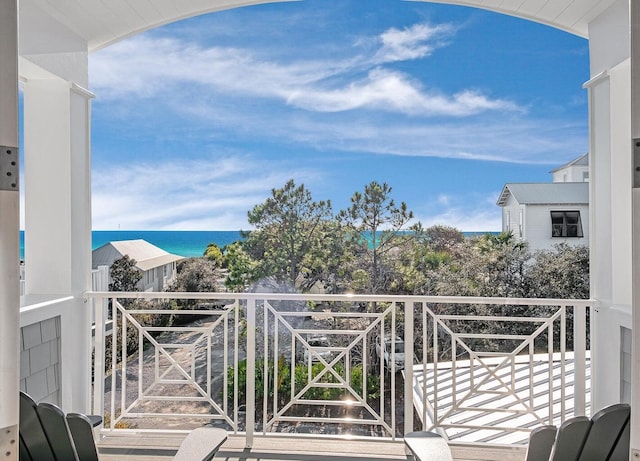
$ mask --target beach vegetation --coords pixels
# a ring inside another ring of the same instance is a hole
[[[125,254],[123,257],[114,261],[110,268],[110,276],[109,291],[115,291],[130,292],[139,291],[139,283],[142,278],[142,272],[136,268],[137,261]]]
[[[408,230],[408,224],[414,217],[404,201],[397,205],[392,196],[392,188],[386,183],[381,184],[373,181],[364,187],[364,192],[355,192],[351,198],[351,206],[339,213],[338,217],[346,227],[352,243],[359,247],[359,251],[361,266],[367,273],[368,277],[367,292],[373,294],[386,291],[390,280],[393,276],[393,265],[389,259],[397,255],[401,248],[407,241],[407,235],[403,232]],[[363,239],[366,234],[369,238]]]
[[[226,271],[226,277],[224,283],[227,289],[235,292],[243,290],[256,280],[256,269],[258,262],[251,257],[245,248],[246,244],[245,241],[238,241],[224,247],[222,266]]]
[[[221,277],[218,262],[207,257],[202,258],[189,258],[179,261],[177,265],[177,276],[168,291],[181,292],[215,292],[219,291],[219,286],[218,281]]]
[[[209,243],[204,251],[203,256],[210,261],[216,264],[217,267],[221,267],[223,260],[223,253],[221,248],[215,243]]]
[[[330,201],[315,200],[307,188],[290,180],[281,188],[272,190],[269,198],[248,212],[249,223],[256,229],[243,234],[243,240],[223,248],[222,266],[226,272],[225,286],[232,291],[245,291],[260,281],[269,279],[305,292],[343,293],[486,296],[495,297],[588,297],[588,248],[579,246],[561,245],[551,250],[531,252],[526,243],[517,239],[510,233],[490,233],[466,238],[461,231],[451,226],[439,225],[423,228],[420,222],[413,222],[413,215],[406,203],[395,201],[391,186],[373,181],[351,196],[351,206],[333,215]]]
[[[307,278],[309,274],[307,265],[308,255],[322,250],[318,246],[324,242],[326,227],[321,224],[332,216],[331,201],[314,201],[310,191],[302,184],[297,186],[293,180],[289,180],[282,188],[272,189],[271,196],[248,212],[248,223],[255,227],[244,244],[245,249],[256,262],[253,268],[253,280],[271,277],[294,284]]]

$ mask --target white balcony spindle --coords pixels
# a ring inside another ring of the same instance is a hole
[[[413,359],[414,355],[414,305],[412,301],[404,301],[405,311],[405,339],[405,362],[404,367],[405,371],[404,388],[404,435],[413,431],[413,389],[414,377],[413,375],[414,363]]]
[[[253,443],[255,420],[255,403],[256,353],[256,300],[250,297],[247,301],[247,310],[246,314],[247,318],[247,341],[246,339],[247,349],[246,380],[246,433],[245,448],[251,448]]]
[[[580,306],[574,306],[574,379],[574,416],[586,415],[586,372],[585,368],[586,358],[586,309]]]

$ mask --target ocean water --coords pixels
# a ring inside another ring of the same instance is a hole
[[[206,248],[209,243],[215,243],[221,247],[242,239],[240,231],[124,231],[119,230],[115,231],[92,231],[92,249],[96,249],[105,244],[112,241],[142,239],[170,253],[186,257],[195,257],[202,256]],[[20,248],[21,258],[24,258],[24,232],[20,231]]]
[[[92,249],[96,249],[105,244],[112,241],[142,239],[170,253],[186,257],[195,257],[202,256],[208,244],[215,243],[221,247],[242,239],[240,231],[151,231],[147,230],[129,231],[113,230],[115,231],[92,231]],[[24,232],[20,231],[20,250],[21,258],[24,258]],[[481,235],[485,232],[464,232],[466,236]]]

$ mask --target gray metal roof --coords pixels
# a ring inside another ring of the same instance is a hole
[[[169,253],[156,246],[142,239],[137,240],[115,241],[106,244],[98,248],[92,252],[92,267],[96,268],[101,265],[111,266],[114,261],[127,255],[131,258],[136,260],[136,266],[139,270],[144,271],[183,259],[184,257]]]
[[[512,195],[519,204],[539,205],[570,204],[576,205],[589,203],[589,183],[584,182],[582,183],[506,183],[497,202],[497,206],[504,206],[509,196]]]

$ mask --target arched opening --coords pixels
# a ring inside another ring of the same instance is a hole
[[[93,105],[94,229],[247,229],[246,211],[290,178],[307,185],[317,199],[331,199],[336,210],[346,207],[352,194],[373,180],[390,183],[398,200],[405,201],[424,224],[448,224],[465,231],[501,231],[499,208],[494,203],[505,182],[550,182],[549,170],[587,151],[587,95],[580,85],[588,79],[588,45],[585,40],[539,24],[486,11],[457,6],[383,1],[370,6],[351,1],[308,2],[276,3],[218,12],[165,26],[97,51],[90,58],[91,88],[98,96]],[[250,178],[251,189],[239,187],[237,177]],[[155,171],[162,181],[149,181],[149,173]],[[183,181],[198,171],[199,180]],[[185,212],[184,203],[194,204]]]

